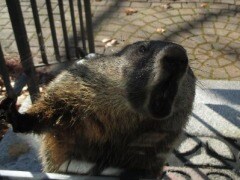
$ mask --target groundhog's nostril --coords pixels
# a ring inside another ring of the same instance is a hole
[[[164,51],[164,55],[162,59],[163,68],[166,70],[171,71],[184,71],[187,67],[188,63],[188,59],[186,53],[186,52],[182,47],[175,45],[171,45],[173,46],[167,47]]]

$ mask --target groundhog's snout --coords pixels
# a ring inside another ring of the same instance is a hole
[[[161,59],[162,66],[164,70],[170,73],[172,73],[178,75],[179,75],[186,71],[188,64],[188,58],[186,54],[186,52],[184,48],[178,45],[172,44],[174,45],[167,46],[163,51],[163,56]]]
[[[158,119],[162,119],[168,117],[172,114],[175,98],[177,94],[179,88],[180,82],[187,70],[188,66],[188,58],[185,49],[179,45],[171,43],[166,45],[160,51],[155,62],[157,64],[161,64],[161,66],[155,65],[155,68],[159,68],[159,72],[160,72],[158,80],[155,86],[153,86],[149,102],[148,110],[151,117]],[[155,69],[155,73],[156,71],[158,69]],[[155,74],[158,75],[158,73]]]

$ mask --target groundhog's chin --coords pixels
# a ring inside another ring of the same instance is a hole
[[[151,117],[152,117],[155,119],[160,119],[158,120],[164,119],[170,116],[171,116],[175,100],[176,94],[177,96],[178,87],[177,83],[172,83],[170,84],[161,84],[153,90],[149,103],[148,107],[148,111]]]
[[[152,103],[152,104],[149,108],[149,114],[153,119],[162,120],[170,116],[171,116],[172,113],[172,109],[173,103],[168,100],[163,100],[157,99],[156,101]]]

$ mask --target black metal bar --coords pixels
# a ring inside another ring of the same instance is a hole
[[[46,54],[44,41],[40,23],[38,11],[37,7],[36,0],[31,0],[31,6],[34,19],[36,29],[37,33],[38,40],[41,53],[42,60],[44,64],[48,64],[48,62]]]
[[[16,78],[14,86],[13,90],[14,88],[14,93],[18,95],[19,96],[21,94],[22,90],[24,87],[25,86],[27,85],[27,79],[28,79],[25,73],[22,73]]]
[[[51,0],[46,0],[46,4],[48,15],[50,26],[51,31],[51,35],[53,43],[54,48],[55,56],[58,62],[59,60],[60,62],[60,54],[58,45],[58,41],[57,39],[55,25],[53,16],[52,9]]]
[[[78,46],[77,33],[75,20],[74,9],[73,0],[69,0],[69,4],[70,10],[71,19],[73,34],[74,41],[75,51],[76,57],[79,58]]]
[[[69,60],[71,59],[69,50],[69,46],[68,37],[66,24],[64,12],[63,0],[58,0],[58,3],[60,12],[62,27],[64,39],[66,54],[67,59]]]
[[[25,27],[23,16],[19,0],[6,0],[6,2],[8,9],[15,37],[18,49],[20,56],[22,66],[25,73],[28,78],[28,84],[27,82],[29,93],[30,91],[31,100],[34,101],[39,93],[39,88],[35,70],[33,62],[33,60],[28,41],[27,33]]]
[[[92,24],[92,18],[91,9],[91,5],[89,0],[84,0],[85,13],[86,21],[86,29],[88,38],[89,50],[90,53],[94,53],[95,52],[94,43],[93,31]]]
[[[83,48],[83,51],[86,53],[87,52],[86,45],[85,30],[83,20],[82,9],[82,5],[81,0],[78,0],[78,8],[79,20],[81,32],[81,36]]]
[[[8,97],[15,98],[16,96],[11,85],[11,84],[7,68],[4,56],[1,45],[0,43],[0,73],[4,82],[4,86],[5,85]]]

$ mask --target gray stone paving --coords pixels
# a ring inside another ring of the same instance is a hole
[[[176,42],[182,44],[188,51],[192,66],[198,78],[206,79],[240,80],[240,54],[239,50],[240,34],[240,0],[195,0],[191,1],[177,0],[126,0],[122,1],[110,0],[100,0],[102,1],[91,0],[93,17],[96,52],[101,53],[111,53],[115,51],[126,44],[141,40],[166,40]],[[5,54],[12,56],[17,56],[17,49],[9,18],[5,1],[0,1],[0,41],[3,47]],[[41,63],[41,57],[39,49],[29,0],[20,0],[26,25],[29,41],[34,58],[35,65]],[[55,58],[49,26],[45,2],[43,1],[37,1],[39,9],[40,19],[42,26],[46,49],[47,54],[50,62],[55,62]],[[65,56],[63,37],[57,0],[52,0],[52,6],[57,32],[58,41],[60,45],[60,51],[64,60]],[[66,25],[67,23],[69,39],[72,35],[71,23],[68,2],[64,1],[65,6]],[[100,41],[105,38],[114,38],[118,40],[119,44],[115,47],[105,48],[105,44]],[[139,12],[126,16],[126,8],[133,8]],[[77,14],[76,1],[74,1],[75,7],[75,11],[77,27],[79,27],[79,22]]]
[[[107,37],[119,39],[119,47],[129,43],[147,39],[172,41],[181,44],[187,49],[190,59],[190,63],[196,74],[199,78],[210,79],[227,79],[240,80],[240,53],[239,48],[240,37],[239,14],[240,7],[235,5],[213,3],[209,3],[206,8],[201,7],[201,3],[171,3],[169,9],[165,9],[161,6],[156,6],[139,10],[139,12],[131,16],[127,16],[123,13],[118,15],[123,18],[118,20],[119,17],[111,18],[107,23],[102,25],[96,35],[96,43],[100,50],[104,46],[101,42],[101,39]],[[160,27],[165,32],[156,32]],[[115,52],[117,48],[110,48],[111,53],[111,49]]]

